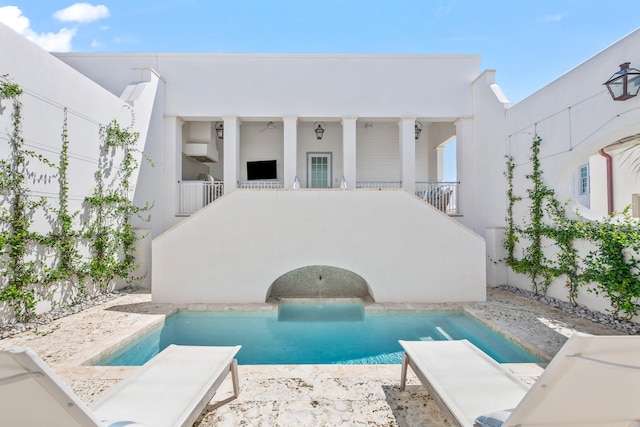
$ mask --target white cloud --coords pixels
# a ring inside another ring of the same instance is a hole
[[[15,6],[5,6],[0,8],[0,21],[16,31],[22,34],[29,30],[30,24],[29,19],[23,15],[21,10]]]
[[[539,18],[537,21],[541,23],[548,22],[559,22],[562,20],[563,16],[562,14],[556,14],[552,15],[549,15]]]
[[[49,33],[34,34],[32,37],[27,36],[27,38],[33,41],[46,50],[52,52],[67,52],[71,50],[71,40],[78,30],[74,29],[62,28],[56,33],[47,32]]]
[[[103,5],[92,5],[88,3],[76,3],[68,7],[54,12],[54,18],[64,22],[70,22],[89,23],[110,16],[110,13],[107,7]]]
[[[23,15],[21,10],[15,6],[0,7],[0,21],[33,42],[37,44],[46,50],[60,52],[66,52],[71,50],[71,40],[76,33],[76,29],[62,28],[56,33],[48,32],[39,34],[31,29],[29,19]]]

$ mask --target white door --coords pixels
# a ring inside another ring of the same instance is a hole
[[[307,184],[308,188],[331,188],[332,178],[332,153],[307,153]]]

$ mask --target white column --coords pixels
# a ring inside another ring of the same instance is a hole
[[[223,144],[224,150],[224,172],[223,176],[224,180],[224,193],[230,193],[236,189],[239,178],[239,141],[239,130],[240,122],[239,118],[234,116],[235,117],[223,117],[224,125],[224,140]]]
[[[436,156],[436,181],[441,182],[443,181],[444,171],[444,146],[440,145],[435,148]]]
[[[295,177],[297,176],[297,117],[283,117],[284,131],[284,167],[283,186],[287,189],[293,189]]]
[[[401,167],[400,175],[402,183],[402,187],[411,193],[415,193],[415,122],[416,118],[414,116],[410,118],[402,118],[399,122],[400,168]]]
[[[345,117],[342,119],[343,131],[343,174],[348,188],[356,188],[356,129],[357,117]]]
[[[164,153],[163,172],[164,194],[165,199],[163,217],[163,229],[167,229],[175,223],[175,216],[177,211],[178,195],[177,189],[178,185],[178,181],[182,178],[181,168],[182,162],[182,126],[184,122],[180,118],[173,116],[169,116],[164,118]]]
[[[458,213],[464,214],[464,220],[463,224],[470,228],[474,229],[474,209],[473,196],[475,190],[473,186],[475,181],[474,179],[473,140],[473,124],[472,119],[462,118],[455,121],[456,129],[456,147],[457,177],[459,182],[457,199],[458,207]]]

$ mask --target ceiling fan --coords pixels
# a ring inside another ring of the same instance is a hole
[[[259,131],[259,133],[261,133],[267,130],[271,130],[276,128],[276,126],[274,122],[272,121],[268,121],[270,122],[267,122],[266,126]]]

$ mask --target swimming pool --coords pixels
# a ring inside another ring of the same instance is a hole
[[[135,366],[143,364],[170,344],[187,345],[243,345],[237,357],[239,364],[401,364],[401,349],[397,340],[428,340],[467,339],[497,361],[501,363],[540,362],[538,358],[463,312],[365,312],[360,305],[349,307],[338,304],[303,304],[299,305],[281,306],[279,314],[274,312],[197,312],[181,311],[168,318],[163,325],[99,361],[94,365],[107,366]]]

